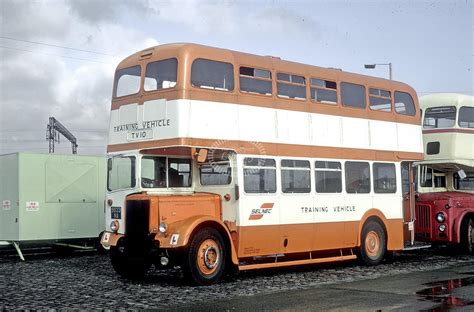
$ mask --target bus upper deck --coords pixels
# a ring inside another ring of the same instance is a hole
[[[115,77],[108,151],[113,152],[162,146],[207,146],[211,140],[222,140],[223,147],[233,149],[237,146],[253,149],[246,142],[254,141],[261,142],[267,151],[277,155],[285,150],[284,146],[292,145],[290,154],[304,150],[300,156],[307,156],[307,146],[347,148],[347,152],[358,149],[359,157],[367,159],[376,151],[385,158],[421,158],[421,133],[419,126],[420,116],[416,94],[412,88],[403,83],[330,69],[290,62],[273,57],[254,55],[192,44],[169,44],[141,51],[129,57],[119,64]],[[407,135],[419,140],[406,140]]]

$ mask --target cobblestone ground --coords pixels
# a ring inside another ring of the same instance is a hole
[[[143,282],[132,282],[118,277],[111,267],[107,254],[85,253],[77,253],[67,256],[52,254],[40,256],[28,256],[25,263],[14,257],[0,257],[0,309],[133,309],[167,309],[179,307],[180,304],[195,304],[197,308],[200,301],[229,298],[237,296],[246,296],[322,286],[338,282],[360,280],[411,272],[431,270],[468,262],[474,262],[474,257],[457,255],[444,250],[435,251],[423,250],[395,255],[393,259],[375,267],[360,266],[355,262],[347,262],[342,264],[318,265],[282,269],[244,272],[235,277],[228,277],[220,284],[207,287],[198,287],[188,286],[182,277],[179,269],[165,270],[152,270]]]

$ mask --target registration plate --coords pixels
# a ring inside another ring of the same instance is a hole
[[[111,219],[121,219],[121,207],[111,207]]]

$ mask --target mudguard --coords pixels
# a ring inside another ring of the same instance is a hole
[[[225,233],[230,244],[232,262],[237,265],[238,261],[236,250],[232,240],[231,235],[226,225],[220,220],[208,215],[196,215],[183,220],[178,221],[168,225],[167,233],[157,233],[155,240],[159,241],[160,248],[165,249],[173,249],[187,246],[195,230],[201,227],[214,227],[221,233]]]

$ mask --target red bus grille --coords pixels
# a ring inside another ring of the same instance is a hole
[[[431,209],[430,205],[416,204],[416,211],[415,232],[418,234],[419,238],[424,238],[429,239],[431,230]]]

